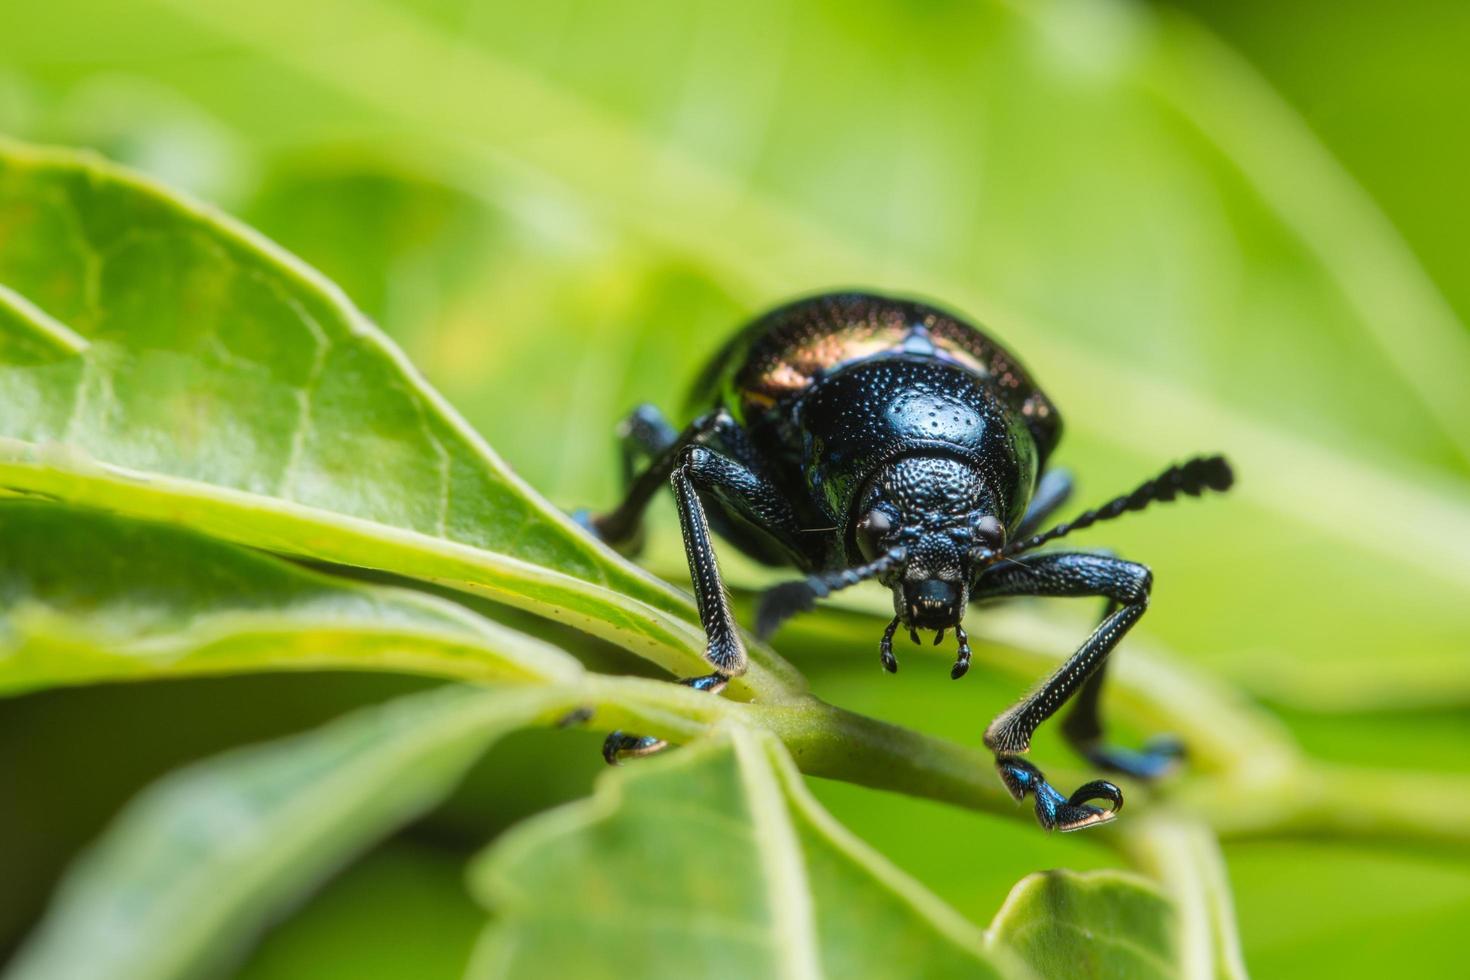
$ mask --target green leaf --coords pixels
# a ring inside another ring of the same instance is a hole
[[[838,825],[809,794],[785,751],[769,736],[736,724],[715,740],[603,777],[593,798],[533,819],[508,833],[483,856],[471,874],[475,891],[496,916],[476,955],[473,976],[890,976],[999,976],[1006,960],[985,952],[984,934]]]
[[[991,926],[991,943],[1014,953],[1040,976],[1086,980],[1117,978],[1165,980],[1182,976],[1176,931],[1176,912],[1171,902],[1155,885],[1134,874],[1107,870],[1082,873],[1051,871],[1030,875],[1016,885]]]
[[[705,644],[689,599],[612,554],[522,484],[334,287],[276,247],[222,216],[91,157],[2,143],[0,147],[0,287],[0,486],[185,524],[223,538],[298,556],[380,569],[464,588],[565,619],[672,667],[694,668]],[[749,688],[800,686],[792,671],[758,647]]]
[[[239,952],[272,918],[349,859],[444,798],[478,756],[501,734],[565,711],[566,695],[542,690],[494,691],[448,687],[358,711],[314,732],[211,759],[165,778],[134,800],[67,875],[48,915],[7,973],[7,980],[40,980],[102,976],[130,980],[201,976]]]
[[[582,675],[580,664],[557,648],[473,614],[448,601],[402,589],[358,583],[324,574],[167,525],[133,521],[101,512],[52,503],[0,500],[0,541],[5,542],[6,561],[0,564],[0,694],[89,682],[266,670],[360,669],[394,670],[475,680],[571,681]]]

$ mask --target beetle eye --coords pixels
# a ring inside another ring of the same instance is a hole
[[[856,529],[856,537],[859,549],[867,561],[874,561],[881,552],[879,542],[892,528],[891,522],[887,514],[880,510],[874,509],[864,516],[858,523]]]
[[[976,522],[974,530],[978,543],[992,551],[998,551],[1004,546],[1004,527],[996,516],[986,515]]]

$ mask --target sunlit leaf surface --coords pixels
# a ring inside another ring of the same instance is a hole
[[[1121,873],[1051,871],[1030,876],[1018,883],[992,925],[992,942],[1017,954],[1041,976],[1087,978],[1122,977],[1156,980],[1182,976],[1178,952],[1174,911],[1169,900],[1145,879]]]
[[[548,681],[578,677],[580,665],[555,647],[468,613],[455,604],[406,590],[366,585],[328,576],[165,525],[140,524],[100,512],[48,503],[0,501],[0,540],[6,541],[7,559],[0,569],[0,690],[9,693],[64,684],[269,670],[373,669],[435,674],[467,679]]]
[[[173,520],[241,542],[293,554],[439,581],[554,613],[667,662],[689,661],[704,647],[684,598],[610,554],[528,490],[333,286],[253,233],[139,178],[85,157],[0,144],[0,379],[8,410],[0,427],[0,480],[6,485],[138,515]]]

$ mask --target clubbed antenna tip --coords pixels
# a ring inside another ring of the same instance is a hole
[[[1222,454],[1193,458],[1182,464],[1172,466],[1156,477],[1142,484],[1132,492],[1118,497],[1100,507],[1086,512],[1070,522],[1064,523],[1033,537],[1012,542],[1001,553],[1008,556],[1030,550],[1101,521],[1111,520],[1125,513],[1141,510],[1155,502],[1170,502],[1181,494],[1188,496],[1200,496],[1206,491],[1224,492],[1234,484],[1234,472]]]

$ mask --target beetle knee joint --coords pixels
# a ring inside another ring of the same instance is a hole
[[[1129,563],[1126,576],[1120,583],[1116,599],[1130,605],[1147,605],[1151,592],[1153,581],[1152,572],[1147,566]]]

